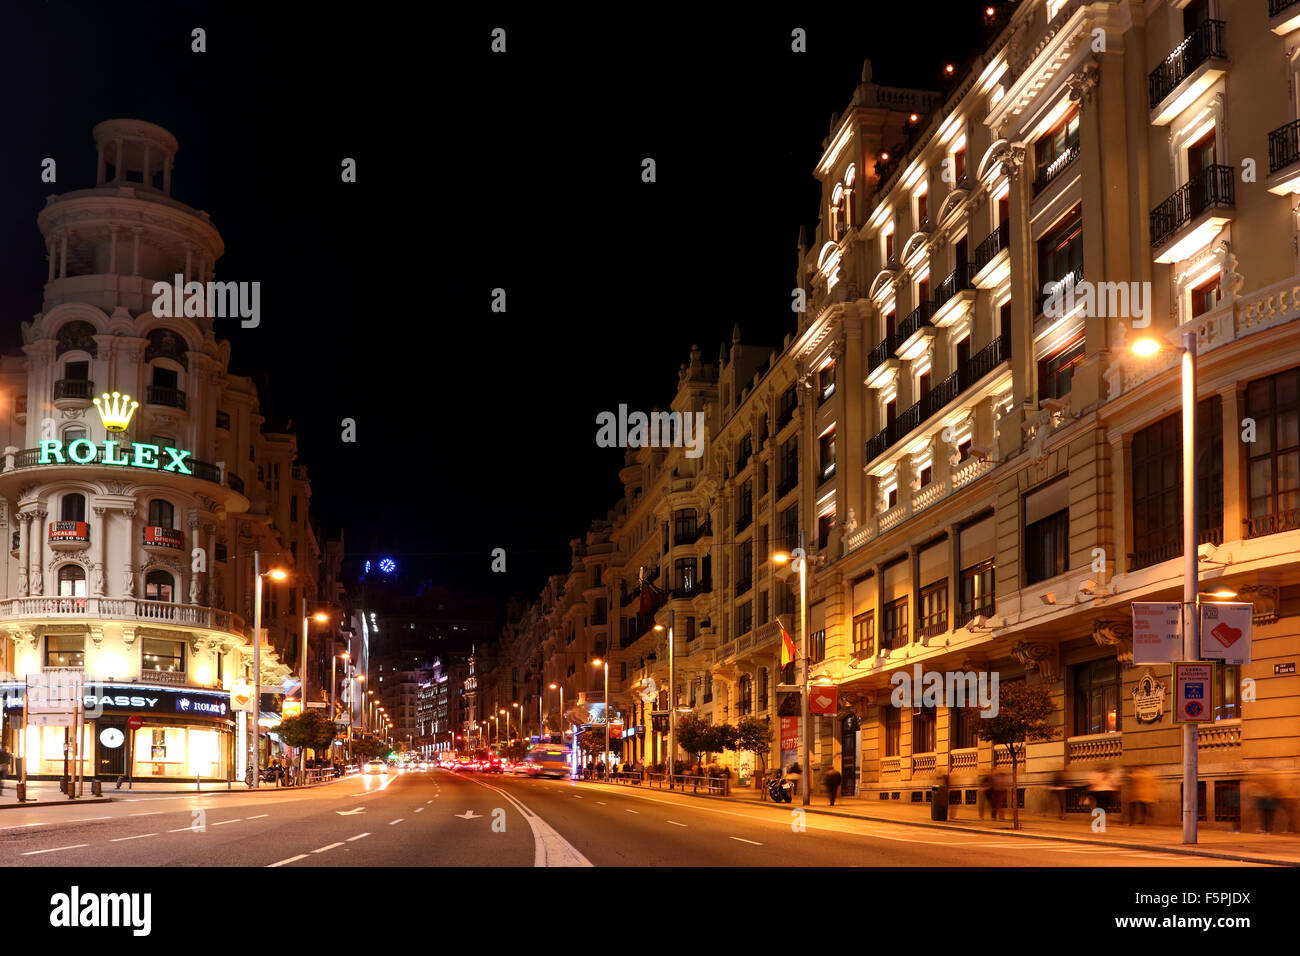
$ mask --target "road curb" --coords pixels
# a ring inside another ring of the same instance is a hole
[[[895,818],[862,815],[818,808],[791,805],[789,809],[802,809],[808,812],[826,816],[956,832],[1046,840],[1107,847],[1108,848],[1152,851],[1223,860],[1300,868],[1300,861],[1220,851],[1196,849],[1172,845],[1101,841],[1082,836],[1070,836],[1055,834],[961,826],[935,822],[899,820]],[[692,793],[674,790],[664,791],[649,787],[645,792],[655,791],[710,801],[756,806],[776,806],[768,802]],[[579,784],[594,784],[616,790],[634,790],[639,788],[596,781],[576,780]]]
[[[95,803],[103,803],[114,802],[112,798],[106,797],[89,797],[73,799],[69,799],[61,795],[59,800],[37,800],[11,804],[7,803],[0,804],[0,810],[7,809],[36,808],[58,806],[74,806]]]
[[[271,786],[255,789],[246,787],[242,790],[233,788],[228,790],[194,790],[190,789],[137,791],[129,790],[112,790],[114,796],[86,797],[69,800],[60,793],[60,799],[42,800],[32,800],[22,803],[0,803],[0,810],[26,808],[114,802],[123,800],[128,793],[146,797],[151,796],[186,795],[197,796],[248,793],[288,793],[304,791],[343,782],[359,775],[354,774],[318,783],[292,787],[277,787]]]

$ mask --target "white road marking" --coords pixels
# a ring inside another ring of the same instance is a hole
[[[108,842],[119,842],[141,838],[154,836],[158,834],[156,833],[150,833],[113,839]]]
[[[485,784],[474,781],[485,788],[496,792],[510,801],[523,816],[528,823],[533,834],[535,846],[535,867],[550,866],[592,866],[591,862],[575,848],[544,820],[507,791]]]
[[[256,815],[245,818],[249,820],[267,817],[269,815],[264,813]]]
[[[36,855],[51,852],[56,852],[62,850],[87,847],[90,844],[80,844],[62,847],[52,848],[44,850],[30,851],[26,852],[20,855]]]
[[[307,858],[308,854],[300,854],[269,865],[268,868],[281,866],[298,860]]]
[[[343,845],[343,842],[336,842],[310,852],[315,853],[319,853],[324,852]]]
[[[196,832],[203,832],[192,825],[190,826],[184,827],[171,830],[167,831],[170,833],[183,832],[189,831]]]
[[[626,812],[632,813],[635,814],[639,814],[639,811],[628,809],[625,808]]]
[[[398,818],[394,820],[389,822],[389,825],[394,825],[403,821],[404,818]]]
[[[418,813],[423,811],[424,807],[418,807],[420,808],[416,808],[414,812]]]
[[[345,842],[352,842],[368,836],[370,835],[369,832],[366,832],[347,839]]]
[[[608,805],[603,801],[597,801],[598,805]]]
[[[432,803],[432,799],[426,801],[426,804],[430,804]]]
[[[731,839],[740,842],[748,843],[754,845],[761,846],[764,844],[743,838],[733,836],[729,838]]]
[[[128,816],[155,815],[161,815],[163,811],[151,811],[149,812],[140,812],[128,814]]]
[[[667,823],[681,827],[687,827],[687,825],[674,821],[668,820]]]
[[[213,826],[222,825],[235,822],[241,822],[242,818],[235,818],[235,819],[220,821],[212,824]]]
[[[82,822],[107,819],[111,818],[108,816],[99,816],[101,817],[81,818],[77,818],[65,821],[66,823],[75,822]]]

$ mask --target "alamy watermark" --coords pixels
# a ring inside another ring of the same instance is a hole
[[[952,671],[946,672],[924,671],[921,664],[916,663],[911,674],[901,670],[891,675],[890,682],[894,687],[889,700],[894,707],[940,707],[954,708],[979,706],[981,718],[997,717],[999,709],[998,697],[999,675],[998,671]]]
[[[151,311],[155,317],[177,317],[240,318],[242,328],[256,328],[260,323],[260,282],[184,282],[182,274],[175,274],[173,283],[161,281],[153,283],[151,291],[155,298]]]
[[[1067,279],[1045,284],[1042,291],[1046,297],[1042,311],[1046,318],[1059,318],[1081,308],[1086,316],[1130,319],[1131,328],[1146,328],[1151,322],[1152,291],[1150,282],[1107,282],[1095,283],[1085,280],[1071,281]]]
[[[617,413],[606,411],[600,412],[595,419],[597,424],[596,443],[600,448],[683,447],[687,458],[698,458],[703,455],[705,440],[705,414],[701,412],[629,412],[626,404],[620,404]]]

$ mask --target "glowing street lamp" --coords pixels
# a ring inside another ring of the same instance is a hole
[[[591,662],[595,666],[603,666],[604,672],[604,711],[605,733],[605,763],[608,768],[610,747],[610,711],[608,689],[609,664],[607,659],[596,658]]]
[[[260,717],[261,695],[260,650],[261,640],[261,615],[263,584],[262,579],[264,574],[277,582],[287,579],[287,573],[281,569],[276,568],[263,572],[260,567],[260,551],[254,551],[254,590],[255,590],[253,639],[254,643],[253,665],[254,673],[254,712],[252,724],[252,742],[254,753],[252,781],[254,789],[260,789]]]
[[[1195,475],[1197,372],[1197,332],[1192,330],[1184,333],[1181,349],[1182,402],[1183,458],[1182,462],[1184,591],[1183,598],[1183,652],[1185,660],[1197,660],[1199,656],[1199,619],[1197,596],[1199,575],[1196,521],[1196,486]],[[1182,802],[1183,844],[1197,844],[1198,724],[1184,723],[1182,729],[1183,771]],[[1144,337],[1132,345],[1134,353],[1145,358],[1154,355],[1165,347],[1155,337]]]

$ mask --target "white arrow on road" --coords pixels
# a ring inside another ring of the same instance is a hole
[[[468,820],[472,819],[481,818],[482,815],[476,814],[471,810],[467,810],[464,814],[454,815],[460,818]]]
[[[352,810],[346,811],[336,811],[337,814],[342,815],[354,815],[358,813],[363,812],[364,807],[359,807]]]

